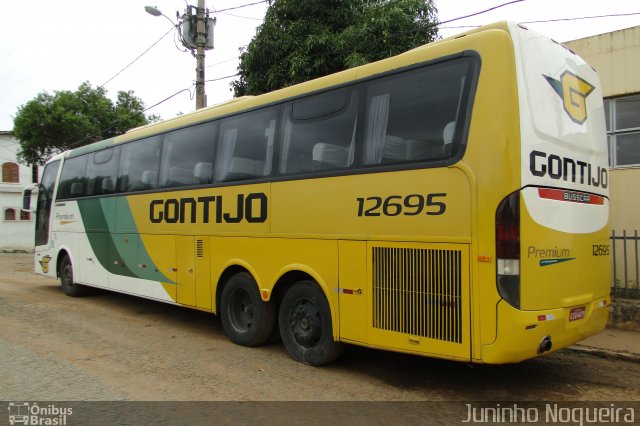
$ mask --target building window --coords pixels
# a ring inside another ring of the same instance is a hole
[[[30,212],[26,211],[20,211],[20,220],[23,221],[31,221],[31,216]]]
[[[10,162],[6,162],[8,163],[3,163],[2,168],[2,182],[9,183],[19,183],[19,168],[18,164]]]
[[[609,149],[609,162],[611,167],[640,166],[640,95],[606,99],[605,104],[606,121]]]
[[[36,164],[32,165],[32,183],[38,183],[39,181],[38,170],[38,166],[39,165]]]
[[[12,208],[8,208],[4,210],[4,220],[7,221],[15,221],[16,219],[16,210]]]

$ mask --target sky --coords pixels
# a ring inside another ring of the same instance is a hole
[[[0,16],[4,17],[0,30],[0,131],[11,130],[18,108],[44,91],[75,90],[85,80],[95,86],[104,86],[109,97],[115,101],[118,91],[132,90],[150,108],[146,114],[157,114],[166,119],[195,110],[195,58],[188,52],[181,51],[170,21],[176,21],[176,10],[182,14],[187,4],[195,5],[197,0],[111,0],[103,2],[92,0],[32,0],[27,3],[4,1],[0,2]],[[531,23],[525,25],[561,42],[640,25],[640,0],[628,0],[435,0],[439,20],[443,22],[478,12],[507,3],[511,3],[488,12],[442,24],[439,35],[446,37],[468,30],[467,26],[478,26],[501,20],[512,20],[518,22],[542,21],[619,14],[636,14],[627,16]],[[263,18],[269,3],[256,0],[207,0],[207,7],[215,18],[214,49],[206,52],[206,81],[237,74],[239,49],[249,43]],[[231,99],[230,78],[206,83],[207,103],[211,105]],[[155,17],[145,12],[145,5],[155,6],[167,16]],[[228,10],[252,3],[256,4]]]

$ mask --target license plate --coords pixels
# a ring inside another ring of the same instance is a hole
[[[586,308],[585,306],[581,306],[579,307],[573,308],[571,309],[569,317],[569,321],[573,321],[581,319],[585,317],[586,313]]]

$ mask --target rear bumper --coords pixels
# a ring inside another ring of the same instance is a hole
[[[548,336],[551,340],[552,344],[551,350],[543,353],[549,353],[561,349],[602,331],[605,327],[607,322],[610,304],[610,297],[598,298],[585,305],[585,318],[570,321],[569,316],[573,307],[536,311],[521,311],[512,307],[502,300],[497,304],[497,338],[492,344],[483,345],[481,362],[493,364],[512,363],[536,357],[542,355],[539,351],[540,342]]]

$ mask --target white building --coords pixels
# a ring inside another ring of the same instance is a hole
[[[16,154],[20,146],[18,141],[7,131],[0,131],[0,163],[2,167],[2,180],[0,184],[0,210],[2,214],[0,222],[0,251],[34,251],[34,215],[26,212],[21,212],[22,200],[22,192],[24,188],[38,181],[38,167],[18,163]]]

